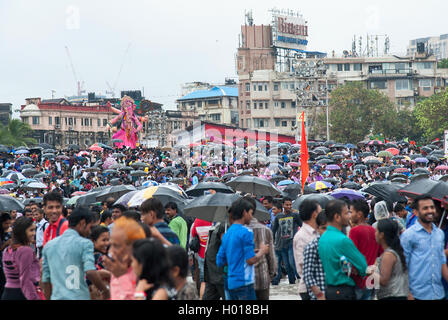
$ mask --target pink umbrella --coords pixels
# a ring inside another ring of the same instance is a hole
[[[291,162],[290,161],[289,166],[294,167],[300,167],[300,163],[296,162]]]
[[[436,167],[435,170],[448,170],[448,166],[446,165],[440,165]]]

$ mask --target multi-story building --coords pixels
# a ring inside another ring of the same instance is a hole
[[[447,59],[448,57],[448,34],[444,34],[439,36],[434,37],[430,37],[415,39],[410,41],[409,46],[407,50],[407,55],[412,56],[419,52],[418,48],[419,44],[424,44],[422,49],[429,53],[434,55],[438,59],[436,60]]]
[[[0,123],[6,126],[8,123],[11,116],[12,110],[12,104],[10,103],[0,103]]]
[[[47,143],[55,145],[57,147],[63,147],[69,144],[76,144],[82,147],[87,147],[97,142],[102,143],[108,143],[110,138],[109,132],[106,128],[110,120],[116,116],[108,105],[93,104],[87,105],[74,105],[63,99],[42,100],[39,98],[26,99],[26,104],[21,107],[20,115],[23,122],[29,124],[33,132],[32,137],[36,139],[38,143]]]

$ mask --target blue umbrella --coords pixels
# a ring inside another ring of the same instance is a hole
[[[20,150],[18,150],[13,153],[15,154],[27,154],[30,152],[28,150],[22,149]]]
[[[295,182],[291,180],[284,180],[280,181],[277,185],[278,186],[283,186],[288,185],[296,183]]]
[[[351,201],[359,199],[361,199],[365,200],[365,197],[359,192],[351,189],[343,188],[339,188],[341,189],[336,189],[336,190],[330,193],[330,195],[338,199],[345,197],[346,197]]]
[[[354,149],[357,147],[355,145],[351,144],[346,144],[345,146],[350,149]]]
[[[418,163],[427,163],[430,161],[426,158],[420,157],[418,159],[417,157],[414,161]]]
[[[146,181],[141,185],[147,187],[151,186],[155,186],[159,185],[156,181],[150,180]]]

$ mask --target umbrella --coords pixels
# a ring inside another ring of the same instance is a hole
[[[407,168],[398,168],[394,170],[394,173],[400,173],[409,172],[409,169]]]
[[[113,186],[106,188],[99,193],[97,194],[96,199],[97,201],[101,201],[105,200],[109,197],[112,197],[116,199],[129,192],[138,190],[132,185],[115,185],[117,186]]]
[[[30,153],[30,151],[25,149],[20,149],[22,150],[18,150],[13,153],[16,154],[20,154],[18,155],[22,154],[26,154]]]
[[[280,181],[277,185],[278,187],[283,186],[285,186],[296,183],[293,180],[287,179],[285,180]]]
[[[98,202],[96,198],[98,195],[102,190],[103,189],[95,188],[97,189],[93,189],[85,194],[80,196],[79,197],[77,200],[75,205],[78,206],[87,206],[92,204]]]
[[[217,182],[201,182],[186,190],[186,194],[191,197],[198,197],[204,195],[204,192],[210,190],[214,190],[219,193],[234,193],[234,191],[228,186],[223,183]]]
[[[51,145],[47,143],[40,143],[38,146],[44,149],[50,149],[54,147],[54,146]]]
[[[341,186],[344,188],[356,190],[358,190],[362,187],[360,185],[354,182],[350,182],[352,181],[345,183]]]
[[[405,184],[407,183],[407,179],[405,178],[399,177],[398,177],[391,179],[391,182],[394,183],[398,183]]]
[[[310,184],[309,187],[315,190],[321,190],[331,188],[334,186],[331,183],[323,181],[318,181]]]
[[[375,160],[381,162],[381,159],[377,157],[373,156],[367,156],[369,157],[365,157],[363,160],[363,162],[366,162],[371,160]]]
[[[169,166],[164,168],[163,168],[158,172],[163,173],[171,173],[175,171],[176,169],[175,167]]]
[[[438,181],[427,179],[421,178],[423,179],[418,179],[411,182],[410,184],[399,190],[400,193],[414,199],[417,195],[428,194],[435,200],[442,201],[443,197],[448,194],[448,183],[442,181]]]
[[[225,184],[231,187],[235,190],[253,194],[261,196],[276,196],[281,194],[280,190],[273,185],[268,181],[264,179],[258,177],[246,175],[247,176],[242,176],[236,177]]]
[[[114,205],[117,204],[121,204],[127,207],[129,200],[140,190],[135,190],[126,193],[121,196],[115,201]]]
[[[118,170],[125,171],[131,171],[135,169],[129,166],[125,166],[123,167],[122,167]]]
[[[121,143],[124,141],[121,139],[112,139],[111,142],[114,143]]]
[[[302,190],[302,185],[297,183],[293,183],[286,186],[282,191],[283,196],[286,197],[293,199],[297,198],[297,196],[301,194]],[[305,185],[303,192],[303,194],[312,194],[319,193],[315,190],[314,190],[307,185]]]
[[[391,158],[395,155],[390,152],[385,150],[383,151],[381,151],[376,154],[377,157],[386,158],[386,157],[389,158]]]
[[[279,182],[287,179],[287,177],[283,175],[278,175],[274,176],[268,181],[273,182]]]
[[[56,156],[56,159],[61,160],[69,160],[70,158],[68,156],[64,155],[60,155]]]
[[[327,194],[309,194],[307,195],[303,195],[301,196],[293,202],[292,208],[296,210],[299,210],[300,206],[301,203],[306,200],[317,201],[320,205],[323,210],[326,206],[329,201],[337,199],[332,196]]]
[[[206,178],[202,181],[207,182],[216,182],[220,181],[220,178],[216,176],[207,176],[209,177],[204,177]]]
[[[344,164],[352,164],[355,162],[353,160],[349,159],[345,160],[341,163]]]
[[[345,147],[350,149],[354,149],[357,147],[355,145],[348,143],[350,144],[346,144]]]
[[[43,153],[42,158],[53,158],[54,160],[55,156],[53,153],[45,153],[47,154],[44,154]]]
[[[15,181],[22,180],[26,179],[26,178],[22,173],[18,172],[12,172],[5,176],[6,179]]]
[[[77,155],[77,157],[82,157],[90,154],[88,153],[90,152],[84,151],[80,151]]]
[[[424,157],[420,154],[414,154],[410,156],[410,159],[413,160],[418,159],[416,158]]]
[[[396,155],[391,158],[393,160],[400,160],[405,158],[405,156],[401,155]]]
[[[180,206],[181,208],[185,207],[187,197],[180,188],[175,185],[160,185],[158,186],[152,186],[138,191],[129,199],[128,203],[128,207],[138,207],[146,200],[152,198],[158,198],[164,206],[169,202],[174,202]],[[177,189],[173,187],[176,186]]]
[[[89,167],[83,170],[86,170],[84,171],[91,172],[97,172],[101,171],[101,169],[97,167]]]
[[[94,151],[101,151],[99,152],[103,151],[103,147],[102,147],[97,143],[94,144],[88,148],[89,150]]]
[[[124,166],[123,165],[118,163],[114,163],[116,164],[112,164],[111,167],[110,165],[108,169],[116,170],[117,169],[119,170],[120,169]]]
[[[116,158],[121,158],[126,157],[126,155],[122,153],[113,153],[112,156]]]
[[[429,161],[427,158],[423,157],[418,157],[420,158],[416,158],[413,160],[417,163],[428,163]]]
[[[35,166],[31,164],[25,164],[21,166],[22,171],[23,170],[28,169],[35,168]]]
[[[334,163],[334,161],[330,159],[322,159],[318,161],[317,160],[317,164],[321,166],[329,164]]]
[[[13,189],[17,188],[19,186],[15,183],[7,183],[9,184],[4,184],[2,187],[2,188],[10,190]]]
[[[292,167],[300,167],[300,163],[296,162],[289,162],[288,165]]]
[[[141,162],[135,162],[130,165],[130,166],[136,169],[138,168],[145,167],[149,167],[149,165],[145,163]]]
[[[328,182],[334,185],[335,185],[340,182],[337,178],[333,177],[327,177],[329,178],[324,178],[323,181]]]
[[[29,161],[29,162],[33,161],[32,158],[25,156],[21,156],[23,157],[18,158],[18,160],[25,161]]]
[[[341,170],[341,169],[338,165],[334,164],[330,164],[332,165],[327,165],[326,168],[326,170],[334,171]]]
[[[406,175],[399,173],[394,173],[396,174],[392,174],[390,177],[390,179],[399,178],[407,179],[408,177]]]
[[[448,166],[446,165],[440,165],[436,167],[435,170],[448,170]]]
[[[433,149],[429,147],[425,146],[420,149],[420,150],[426,153],[428,153],[432,152]]]
[[[66,148],[69,150],[79,151],[80,149],[81,148],[77,145],[73,144],[68,144]]]
[[[430,155],[426,157],[429,161],[431,161],[435,162],[440,161],[440,158],[434,155]]]
[[[372,159],[365,161],[366,164],[373,165],[377,165],[381,164],[381,161],[377,159]]]
[[[363,158],[365,158],[370,156],[374,156],[374,154],[370,152],[364,152],[359,155]]]
[[[440,180],[438,181],[442,181],[447,182],[448,180],[448,175],[444,175],[438,179]]]
[[[374,170],[376,171],[374,172],[379,173],[383,173],[388,172],[390,171],[388,167],[380,167]]]
[[[371,145],[381,145],[385,144],[381,141],[377,140],[374,140],[370,141],[366,144]]]
[[[411,182],[412,182],[418,179],[429,179],[430,175],[426,173],[419,173],[412,175],[410,178]]]
[[[84,191],[76,191],[75,193],[74,191],[71,195],[72,197],[75,196],[79,196],[84,195],[88,192]]]
[[[11,191],[6,189],[0,188],[0,194],[10,194],[11,192]]]
[[[385,148],[386,147],[390,149],[392,148],[396,149],[398,148],[397,144],[389,142],[385,144]],[[386,150],[388,150],[387,148]]]
[[[150,180],[143,182],[142,186],[147,187],[151,186],[155,186],[159,185],[159,183],[155,181],[151,180]]]
[[[220,194],[216,194],[206,195],[199,197],[192,201],[185,207],[184,212],[186,216],[194,217],[211,222],[223,222],[228,221],[228,211],[233,203],[241,198],[241,196],[237,194]],[[259,201],[256,201],[256,208],[253,215],[257,220],[262,221],[270,220],[270,213],[263,207]]]
[[[344,197],[349,199],[351,201],[360,199],[365,200],[365,197],[359,192],[351,189],[339,188],[341,189],[337,189],[330,193],[330,195],[338,199],[344,198]]]
[[[27,177],[33,176],[34,175],[38,173],[39,172],[38,170],[33,168],[28,168],[30,169],[26,169],[22,171],[22,174]]]
[[[31,182],[22,187],[25,190],[44,189],[46,189],[49,187],[43,183],[39,182]]]
[[[140,170],[133,170],[135,171],[131,171],[130,174],[132,176],[139,177],[148,175],[147,174],[147,172]]]
[[[396,202],[401,202],[406,203],[407,199],[399,194],[398,190],[405,186],[404,184],[381,182],[377,183],[373,183],[362,191],[367,193],[386,201],[391,203]]]
[[[236,176],[236,174],[234,173],[226,173],[228,174],[224,174],[221,178],[222,181],[226,181]]]
[[[364,165],[360,164],[357,165],[356,166],[355,164],[354,169],[361,170],[366,170],[368,167]]]
[[[421,174],[421,173],[430,175],[430,174],[429,170],[428,170],[424,168],[418,168],[414,170],[414,174]]]
[[[24,207],[24,206],[20,201],[13,197],[5,195],[0,195],[0,211],[10,211],[12,210],[23,211]]]

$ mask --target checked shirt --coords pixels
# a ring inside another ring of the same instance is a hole
[[[316,300],[315,296],[310,288],[313,286],[318,286],[323,293],[325,293],[325,275],[321,260],[319,256],[318,249],[318,244],[320,237],[319,235],[318,237],[309,243],[305,248],[303,254],[304,259],[303,266],[303,278],[309,294],[312,300]]]

